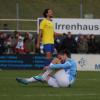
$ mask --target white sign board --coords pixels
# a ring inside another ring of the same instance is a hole
[[[95,53],[95,55],[91,54],[72,54],[72,58],[76,61],[77,65],[77,70],[82,71],[100,71],[100,55],[96,55]]]
[[[59,33],[66,33],[70,31],[71,32],[73,33],[71,34],[81,34],[79,33],[84,34],[99,34],[100,36],[100,19],[68,19],[56,18],[58,19],[53,19],[54,24],[55,28],[55,31]]]
[[[55,32],[60,33],[66,33],[70,31],[72,34],[95,34],[100,35],[100,19],[76,19],[68,18],[70,19],[64,18],[53,18],[52,20],[54,24],[54,28]],[[41,20],[42,19],[44,18],[39,18],[38,21],[38,30],[39,28],[39,24]]]

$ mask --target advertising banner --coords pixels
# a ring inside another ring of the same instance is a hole
[[[64,33],[71,32],[73,34],[93,34],[100,35],[100,19],[80,19],[76,18],[78,19],[70,18],[53,18],[52,20],[54,24],[54,28],[55,32],[60,33]],[[43,18],[38,18],[37,24],[38,26],[37,25],[38,29],[38,33],[39,31],[39,25],[40,23]]]
[[[100,55],[95,54],[97,55],[89,54],[72,54],[72,58],[75,59],[76,63],[77,61],[77,70],[80,71],[100,71]]]
[[[18,55],[14,54],[16,55],[0,55],[0,69],[32,69],[43,68],[44,66],[45,59],[45,55],[41,54],[32,54]],[[100,71],[100,55],[96,55],[95,53],[95,55],[91,54],[73,54],[71,55],[72,59],[74,59],[76,61],[77,65],[77,70],[80,71]]]
[[[5,69],[11,69],[9,68],[13,69],[17,69],[21,68],[22,69],[27,68],[28,69],[33,68],[34,62],[34,56],[32,55],[25,55],[21,54],[23,55],[19,54],[14,54],[16,55],[12,54],[13,55],[7,54],[9,55],[0,55],[0,68]]]

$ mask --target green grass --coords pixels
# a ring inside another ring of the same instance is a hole
[[[15,80],[16,77],[18,76],[25,77],[29,77],[33,75],[35,75],[41,71],[33,70],[2,70],[4,71],[0,71],[0,100],[57,100],[55,99],[60,100],[100,100],[100,72],[78,72],[78,75],[77,80],[74,85],[70,88],[53,88],[48,86],[48,85],[40,83],[33,83],[26,86],[21,84],[18,84]]]
[[[45,8],[50,8],[54,10],[55,12],[55,17],[73,18],[73,17],[75,18],[80,17],[80,0],[19,0],[17,1],[19,1],[19,17],[22,18],[26,18],[30,19],[33,18],[37,18],[43,15],[42,14],[42,13]],[[0,0],[0,18],[16,18],[16,2],[17,0],[11,0],[10,1],[6,0]],[[94,13],[95,18],[100,18],[100,13],[99,9],[100,9],[99,3],[100,5],[100,0],[83,0],[84,2],[84,13],[90,13],[92,10],[93,15]]]

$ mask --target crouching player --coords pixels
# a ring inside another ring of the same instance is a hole
[[[46,69],[46,73],[45,71],[43,74],[29,78],[26,79],[25,77],[25,79],[21,78],[17,78],[16,80],[21,83],[27,83],[25,84],[32,82],[41,81],[45,81],[47,82],[49,86],[54,87],[68,87],[72,85],[75,81],[76,79],[77,69],[76,62],[72,59],[69,57],[69,53],[65,50],[63,51],[62,51],[58,53],[57,58],[59,61],[56,60],[51,63],[50,65],[45,67],[44,69]],[[53,75],[52,77],[50,74],[51,73],[52,73],[55,69],[56,71]],[[57,62],[58,62],[60,61],[62,62],[58,64]]]

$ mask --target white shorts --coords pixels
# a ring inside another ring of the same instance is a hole
[[[61,69],[62,70],[57,71],[54,76],[54,78],[52,77],[50,77],[49,81],[48,79],[48,84],[53,87],[67,87],[71,84],[69,80],[69,74],[66,73],[65,70]]]

